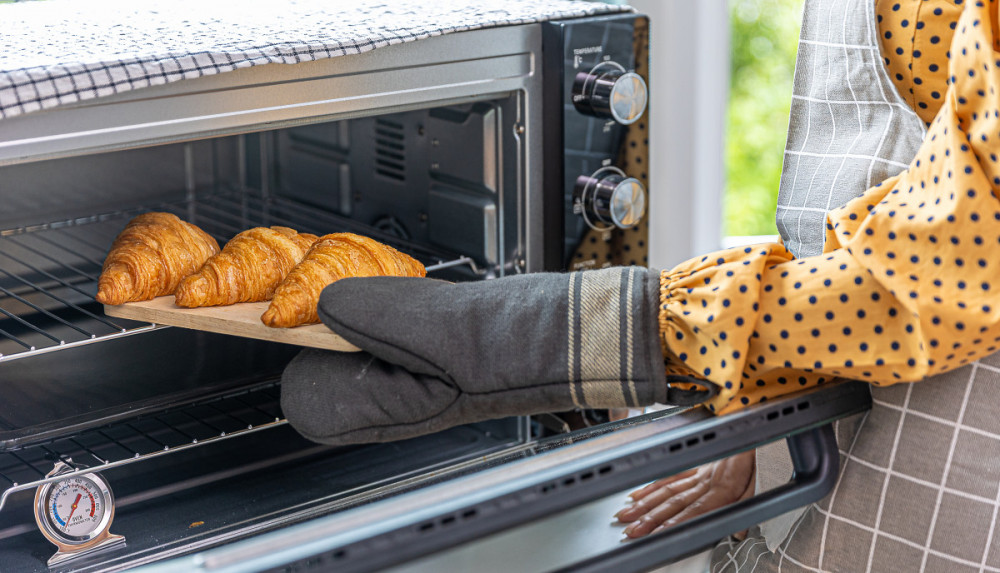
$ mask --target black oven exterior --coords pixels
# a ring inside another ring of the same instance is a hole
[[[545,245],[546,270],[576,270],[616,265],[646,265],[648,261],[648,193],[655,193],[649,183],[649,54],[649,22],[647,17],[628,14],[580,20],[555,21],[543,27],[546,150],[545,187],[548,192],[561,188],[562,194],[549,194],[551,205],[546,207],[546,228],[563,228],[562,245],[553,240]],[[625,221],[616,219],[601,202],[614,201],[626,209]]]

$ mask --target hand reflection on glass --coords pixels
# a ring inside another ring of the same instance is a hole
[[[656,481],[630,494],[634,503],[618,512],[615,516],[620,522],[630,524],[623,530],[628,539],[634,539],[653,533],[753,495],[754,489],[755,453],[751,450]]]

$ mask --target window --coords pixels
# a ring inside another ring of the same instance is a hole
[[[725,236],[776,235],[775,212],[792,91],[792,83],[803,0],[729,0],[731,43],[730,91],[727,107],[727,123],[725,139],[726,183],[724,201],[724,232]]]

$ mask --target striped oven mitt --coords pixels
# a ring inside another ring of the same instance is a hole
[[[579,408],[635,407],[654,403],[695,404],[709,398],[716,391],[703,385],[690,391],[668,386],[658,335],[659,273],[641,267],[618,267],[594,271],[527,274],[491,280],[455,284],[431,279],[386,277],[342,279],[324,289],[317,309],[325,325],[364,351],[356,354],[306,349],[286,368],[282,380],[282,407],[290,423],[305,437],[328,445],[399,440],[481,420]]]

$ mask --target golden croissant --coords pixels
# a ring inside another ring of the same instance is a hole
[[[150,300],[158,296],[171,294],[185,277],[198,270],[208,258],[220,251],[217,241],[195,225],[183,221],[173,214],[158,212],[140,214],[131,220],[116,238],[104,262],[98,285],[97,301],[109,305],[118,305],[128,302]]]
[[[288,227],[256,227],[242,232],[228,242],[221,252],[211,258],[196,272],[182,281],[175,292],[175,303],[179,306],[191,308],[196,307],[226,305],[242,302],[257,302],[270,300],[276,288],[292,268],[302,260],[309,248],[317,239],[316,235],[300,233]]]
[[[341,278],[373,276],[426,276],[426,271],[421,263],[391,247],[369,238],[349,233],[334,233],[320,238],[313,246],[303,261],[294,268],[276,290],[270,305],[261,318],[263,323],[272,327],[289,327],[320,322],[316,309],[321,292],[325,286]]]

